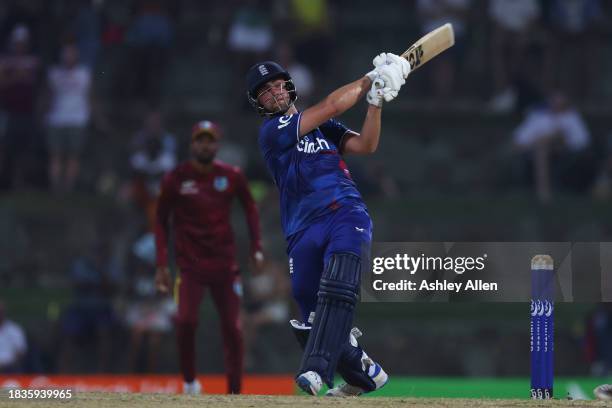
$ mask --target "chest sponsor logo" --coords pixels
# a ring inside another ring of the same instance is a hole
[[[186,180],[181,183],[180,190],[180,194],[186,194],[184,195],[191,194],[197,194],[198,190],[196,182],[193,180]]]
[[[223,176],[219,176],[215,178],[213,183],[214,189],[220,192],[224,191],[228,188],[229,184],[227,177]]]
[[[312,154],[320,152],[322,150],[332,150],[327,140],[317,137],[313,141],[311,137],[306,136],[300,139],[296,147],[298,151],[308,154]]]

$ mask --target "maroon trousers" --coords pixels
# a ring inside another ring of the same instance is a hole
[[[232,278],[224,279],[217,282],[204,283],[198,280],[193,274],[182,272],[175,282],[175,299],[178,306],[178,311],[176,319],[176,329],[180,366],[185,382],[192,382],[196,376],[196,356],[195,341],[199,307],[206,288],[208,288],[220,317],[220,321],[224,352],[224,358],[228,384],[228,394],[238,394],[241,390],[244,351],[242,331],[240,319],[240,296],[239,292],[240,280],[238,274]]]

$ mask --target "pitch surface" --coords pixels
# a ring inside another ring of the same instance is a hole
[[[374,407],[380,408],[411,407],[478,408],[501,407],[598,407],[611,406],[602,401],[573,401],[561,400],[543,401],[496,399],[458,399],[394,398],[336,398],[297,396],[264,396],[242,395],[238,396],[214,395],[189,396],[185,395],[163,394],[96,393],[78,393],[70,400],[9,400],[5,394],[0,399],[0,407],[68,407],[72,406],[87,408],[121,408],[144,407],[148,408],[223,407],[253,408],[260,407],[287,407],[294,408],[309,407],[324,408],[328,407],[335,408]]]

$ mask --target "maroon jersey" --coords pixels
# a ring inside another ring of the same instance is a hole
[[[171,216],[175,234],[176,262],[181,270],[192,272],[203,278],[211,279],[220,278],[222,273],[232,277],[238,268],[235,256],[235,246],[233,233],[230,223],[231,207],[234,197],[238,198],[244,209],[250,233],[251,247],[251,254],[261,249],[258,212],[247,185],[246,179],[239,168],[214,160],[212,170],[207,173],[200,172],[189,162],[184,162],[165,176],[161,184],[161,193],[158,203],[155,233],[156,238],[157,266],[164,266],[168,264],[167,256],[169,228]]]

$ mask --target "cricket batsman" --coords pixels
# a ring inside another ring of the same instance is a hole
[[[244,209],[250,234],[250,253],[257,272],[263,264],[258,211],[247,185],[247,180],[238,168],[214,160],[218,150],[221,133],[219,126],[210,121],[205,120],[194,124],[191,135],[191,159],[181,164],[163,178],[158,205],[155,231],[157,266],[155,278],[156,287],[160,293],[169,293],[171,280],[168,264],[168,240],[171,224],[174,230],[176,264],[179,270],[174,285],[174,293],[178,308],[176,320],[176,332],[181,371],[184,379],[184,393],[199,394],[202,386],[196,379],[196,358],[195,341],[199,307],[205,290],[209,290],[220,318],[228,385],[228,393],[240,394],[243,368],[243,344],[241,324],[239,319],[241,286],[235,254],[235,244],[230,222],[231,204],[236,197]]]
[[[330,389],[327,395],[334,396],[358,395],[380,389],[388,380],[387,373],[359,347],[356,339],[361,333],[355,329],[351,330],[355,306],[357,302],[362,264],[367,261],[371,245],[372,223],[366,207],[342,157],[346,154],[368,154],[376,151],[380,138],[382,104],[396,97],[410,71],[409,62],[395,54],[383,53],[374,59],[375,69],[363,77],[336,90],[319,103],[302,111],[296,109],[297,92],[289,73],[277,63],[269,61],[258,63],[250,68],[246,76],[248,101],[264,119],[259,132],[259,145],[267,166],[280,192],[281,223],[288,244],[289,268],[293,295],[300,308],[302,321],[291,321],[291,325],[305,352],[295,382],[307,393],[316,396],[325,382]],[[365,95],[369,106],[359,134],[333,119],[351,108]],[[336,369],[346,382],[333,389],[333,379]]]

